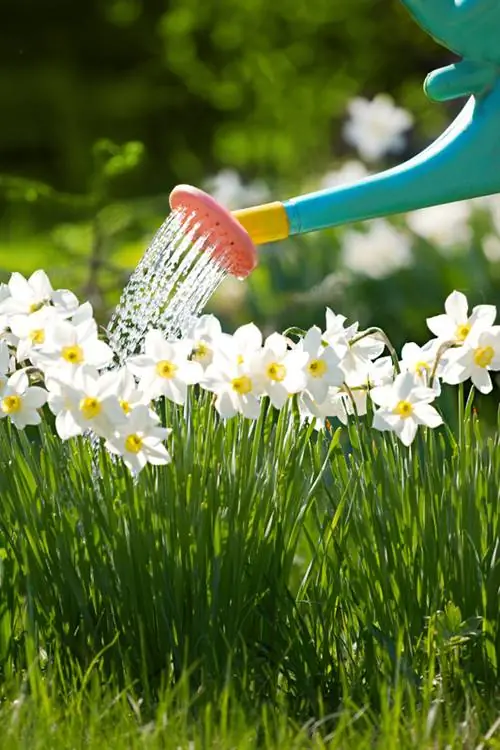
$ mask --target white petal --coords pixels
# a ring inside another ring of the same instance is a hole
[[[265,349],[271,349],[275,353],[278,358],[282,358],[286,355],[288,348],[288,344],[286,338],[281,334],[275,332],[269,336],[267,338],[264,344]]]
[[[409,446],[413,441],[417,433],[418,427],[417,422],[410,417],[405,419],[401,420],[401,422],[396,428],[396,432],[404,445]]]
[[[53,290],[47,274],[43,270],[39,269],[31,275],[28,281],[34,293],[35,298],[40,301],[51,298]]]
[[[414,404],[413,408],[413,412],[419,424],[425,425],[432,428],[436,428],[444,422],[435,408],[428,404],[424,403],[420,403],[418,404]]]
[[[219,413],[221,417],[225,419],[234,417],[237,412],[235,407],[229,394],[227,391],[224,391],[218,395],[215,403],[215,407]]]
[[[443,314],[427,318],[426,322],[429,329],[435,336],[442,341],[447,340],[452,340],[455,338],[456,326],[453,320],[447,315]]]
[[[385,385],[381,386],[378,386],[370,390],[370,398],[376,405],[389,408],[395,404],[397,399],[396,399],[392,385]]]
[[[240,405],[241,411],[244,416],[249,419],[257,419],[260,414],[260,401],[254,396],[249,394],[240,398]]]
[[[42,407],[47,401],[48,395],[47,391],[42,388],[35,386],[28,388],[23,398],[23,404],[29,409],[37,409]]]
[[[457,326],[466,322],[468,315],[468,302],[466,296],[462,293],[455,290],[448,297],[445,302],[445,310],[447,314]]]
[[[64,440],[83,434],[83,430],[80,425],[76,422],[72,414],[68,411],[64,411],[57,415],[55,422],[56,430],[60,438]]]
[[[9,290],[12,297],[19,301],[26,302],[27,306],[30,304],[33,294],[31,287],[23,275],[17,272],[13,272],[8,283]]]
[[[234,333],[233,338],[239,348],[246,351],[259,349],[262,345],[262,334],[258,327],[253,323],[249,323],[238,328]]]
[[[473,369],[471,376],[471,380],[474,385],[481,393],[486,394],[491,392],[493,388],[492,382],[489,373],[485,368],[478,367]]]
[[[204,378],[204,372],[202,366],[197,362],[191,361],[187,361],[180,365],[176,374],[177,378],[190,385],[198,383]]]
[[[408,400],[412,391],[415,387],[415,379],[413,373],[402,373],[397,375],[393,385],[394,392],[398,400]]]

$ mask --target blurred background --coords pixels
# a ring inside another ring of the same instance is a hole
[[[463,101],[446,106],[429,103],[421,86],[427,72],[454,59],[416,26],[398,0],[282,0],[273,4],[265,0],[44,0],[21,0],[3,5],[0,40],[0,282],[14,269],[26,274],[44,267],[55,285],[68,287],[93,303],[97,318],[105,324],[131,271],[168,212],[168,194],[175,184],[185,182],[206,188],[231,209],[341,183],[396,163],[424,147],[455,116]],[[267,331],[323,323],[325,305],[366,327],[375,324],[386,329],[396,345],[429,339],[424,318],[441,312],[445,297],[455,288],[466,292],[472,304],[500,302],[500,209],[494,198],[323,232],[262,248],[259,267],[245,283],[227,279],[209,305],[229,330],[252,319]]]

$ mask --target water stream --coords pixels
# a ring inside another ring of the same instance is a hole
[[[193,216],[174,210],[157,232],[126,286],[109,325],[110,344],[121,363],[130,355],[141,352],[145,335],[150,328],[161,329],[169,339],[183,334],[198,315],[227,274],[221,263],[214,260],[204,237],[194,239],[197,228]]]

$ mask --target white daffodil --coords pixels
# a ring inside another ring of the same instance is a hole
[[[120,405],[117,396],[109,393],[109,382],[107,378],[108,372],[101,377],[95,367],[83,366],[76,371],[72,377],[59,378],[52,376],[47,377],[47,386],[50,392],[48,403],[50,409],[56,416],[56,428],[60,437],[64,440],[92,429],[98,436],[107,437],[126,419],[124,411]]]
[[[435,367],[439,348],[439,339],[434,339],[426,343],[422,348],[413,342],[406,343],[402,348],[400,366],[401,372],[410,372],[414,377],[417,383],[423,386],[430,386],[430,381],[432,374],[435,368],[435,376],[433,386],[436,392],[436,396],[440,396],[441,388],[439,378],[443,372],[444,364],[444,359],[440,360]]]
[[[336,418],[344,424],[347,424],[349,415],[354,413],[353,399],[356,407],[356,412],[360,416],[366,413],[366,391],[353,391],[352,396],[339,387],[330,387],[325,400],[320,403],[316,402],[307,391],[301,393],[298,400],[298,405],[300,416],[302,421],[313,423],[316,430],[320,430],[324,428],[326,419],[330,420]]]
[[[263,349],[250,357],[249,364],[252,379],[255,379],[260,392],[268,395],[272,403],[277,409],[281,409],[291,394],[296,394],[307,386],[307,378],[304,369],[309,359],[307,353],[296,349],[289,351],[287,339],[280,334],[274,333],[266,339]]]
[[[62,314],[69,315],[78,307],[78,301],[74,294],[66,290],[60,290],[54,291],[46,273],[42,270],[36,270],[27,280],[22,274],[15,272],[11,275],[8,286],[10,296],[0,303],[0,314],[12,315],[17,314],[31,314],[46,305],[53,304]]]
[[[147,399],[153,399],[162,395],[177,404],[184,404],[187,394],[187,385],[191,385],[199,382],[203,375],[203,369],[200,364],[189,360],[192,349],[192,342],[188,340],[167,342],[161,332],[157,330],[150,330],[145,336],[145,354],[131,357],[126,364],[128,368],[139,380],[139,388],[144,394]]]
[[[459,345],[466,343],[470,335],[478,329],[484,329],[493,325],[497,312],[495,305],[481,305],[474,307],[470,316],[468,314],[468,302],[466,297],[462,292],[454,291],[445,300],[445,313],[427,319],[427,326],[440,342],[452,341]]]
[[[133,375],[125,366],[118,369],[103,373],[101,376],[101,382],[103,386],[103,393],[113,395],[117,398],[124,414],[127,415],[139,405],[147,405],[147,400],[142,391],[137,388],[136,380]],[[153,410],[151,414],[156,414]]]
[[[342,358],[347,351],[347,347],[341,346],[332,347],[323,345],[321,329],[315,326],[308,330],[303,339],[297,344],[296,351],[305,352],[308,356],[307,362],[305,366],[306,380],[306,388],[315,402],[320,403],[325,400],[330,386],[340,386],[344,381],[344,374],[341,368]]]
[[[61,320],[60,315],[54,307],[50,306],[45,306],[32,313],[24,315],[13,315],[10,319],[9,323],[12,334],[17,338],[17,345],[16,356],[18,361],[22,362],[31,358],[32,352],[39,351],[46,341],[46,331],[48,327]]]
[[[204,369],[213,361],[214,350],[217,346],[217,343],[222,334],[220,322],[214,315],[202,315],[194,324],[186,334],[186,338],[193,340],[193,347],[191,359],[201,364]]]
[[[44,389],[37,386],[30,387],[28,376],[23,370],[19,370],[9,377],[0,395],[0,418],[9,417],[13,424],[19,429],[23,429],[28,425],[38,425],[41,421],[41,417],[37,410],[41,408],[47,401],[47,393]]]
[[[376,411],[373,422],[373,428],[383,431],[387,430],[394,431],[405,445],[410,445],[414,439],[419,425],[423,425],[434,428],[442,424],[442,419],[436,409],[430,405],[437,395],[434,390],[417,384],[414,377],[411,373],[407,372],[396,376],[393,384],[376,387],[370,391],[371,400],[381,408]]]
[[[260,413],[260,405],[259,396],[261,392],[261,385],[252,374],[248,364],[239,364],[233,360],[226,360],[223,356],[218,356],[214,363],[208,367],[201,383],[202,387],[216,394],[215,407],[223,419],[231,418],[239,413],[250,419],[257,419]]]
[[[88,365],[100,368],[110,363],[113,358],[113,351],[106,343],[98,339],[98,332],[97,325],[94,319],[88,319],[76,326],[65,320],[57,321],[47,327],[45,331],[45,342],[40,348],[31,352],[31,357],[34,364],[41,369],[47,372],[55,368],[61,367],[69,373],[80,366]]]
[[[346,317],[342,315],[334,313],[328,306],[326,309],[326,328],[322,338],[332,346],[338,343],[347,344],[349,340],[355,336],[359,327],[359,323],[355,322],[355,323],[345,327]]]
[[[228,334],[222,334],[218,341],[218,349],[224,358],[238,365],[246,364],[252,356],[260,350],[262,346],[262,333],[255,324],[251,323],[239,327],[232,335]]]
[[[472,336],[468,335],[467,344],[460,349],[459,356],[450,361],[443,373],[443,381],[449,384],[457,384],[465,381],[470,378],[474,386],[482,393],[487,394],[493,389],[490,372],[500,370],[500,326],[494,326],[485,330],[476,331]]]
[[[171,462],[171,457],[162,442],[167,438],[171,430],[160,426],[146,405],[138,405],[129,415],[126,421],[115,430],[113,436],[108,438],[105,446],[111,453],[121,456],[124,462],[133,473],[138,474],[148,462],[155,465],[163,465]]]
[[[350,387],[366,384],[370,373],[373,367],[373,361],[377,359],[382,353],[386,344],[374,335],[368,335],[349,345],[342,359],[340,366],[344,374],[345,380]]]

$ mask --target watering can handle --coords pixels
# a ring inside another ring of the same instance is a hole
[[[470,95],[468,103],[446,132],[425,150],[404,164],[353,184],[297,197],[281,203],[275,203],[235,212],[234,215],[247,231],[256,244],[278,240],[290,234],[298,234],[343,224],[496,193],[500,192],[500,47],[498,40],[500,33],[500,0],[401,0],[417,22],[438,41],[463,57],[462,61],[433,72],[427,78],[423,88],[431,99],[443,101]]]

